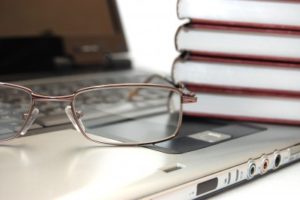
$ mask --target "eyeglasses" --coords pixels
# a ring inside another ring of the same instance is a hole
[[[26,134],[29,129],[38,116],[39,111],[36,106],[37,102],[46,102],[51,101],[68,103],[65,109],[66,113],[76,130],[80,132],[88,139],[97,143],[102,143],[112,145],[121,145],[123,146],[152,144],[165,141],[176,137],[182,122],[182,103],[193,103],[197,101],[195,95],[187,90],[182,84],[176,84],[158,75],[153,75],[142,83],[111,84],[88,87],[80,89],[72,94],[64,96],[47,96],[34,93],[31,89],[18,85],[0,82],[0,141],[6,141]],[[166,81],[170,85],[149,83],[156,78]]]

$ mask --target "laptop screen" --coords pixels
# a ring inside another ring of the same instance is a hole
[[[29,0],[25,1],[19,0],[0,0],[0,71],[2,76],[5,73],[14,73],[21,72],[58,70],[62,68],[66,68],[70,69],[97,65],[101,66],[105,61],[105,55],[117,52],[125,52],[127,49],[116,5],[115,1],[109,0],[62,0]]]

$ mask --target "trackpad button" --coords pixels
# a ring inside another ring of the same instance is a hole
[[[188,136],[189,137],[194,139],[201,140],[206,142],[213,143],[219,142],[230,139],[231,137],[232,136],[227,134],[221,133],[220,133],[212,131],[203,131],[205,132],[196,133],[192,135]]]

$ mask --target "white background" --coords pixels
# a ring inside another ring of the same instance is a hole
[[[174,60],[178,55],[175,49],[174,37],[178,26],[186,22],[177,19],[176,10],[176,0],[117,0],[125,33],[130,53],[136,67],[150,69],[161,72],[170,73],[172,64]]]
[[[176,0],[118,0],[119,7],[126,35],[130,50],[131,56],[135,62],[135,66],[141,67],[167,73],[170,73],[173,60],[179,54],[175,51],[174,40],[175,32],[180,24],[184,23],[184,21],[178,21],[176,14]],[[245,199],[300,199],[300,163],[297,164],[274,173],[257,180],[231,190],[213,198],[215,199],[238,199],[236,200]]]

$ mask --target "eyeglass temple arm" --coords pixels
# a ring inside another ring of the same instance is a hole
[[[171,80],[166,77],[163,76],[158,74],[154,74],[150,76],[143,82],[145,83],[149,83],[153,81],[153,79],[157,78],[167,82],[168,83],[175,87],[178,87],[178,85],[177,85]]]
[[[147,83],[151,82],[154,78],[158,78],[165,81],[175,87],[180,89],[179,90],[182,92],[182,102],[186,104],[187,103],[196,103],[197,101],[197,99],[196,94],[190,91],[186,88],[182,82],[180,82],[177,84],[173,81],[169,79],[166,77],[156,74],[153,75],[148,77],[145,81]]]
[[[183,83],[181,83],[181,82],[177,84],[170,80],[166,77],[162,76],[158,74],[154,74],[145,79],[144,83],[149,83],[153,81],[153,79],[157,78],[167,82],[168,83],[177,88],[182,92],[182,102],[185,103],[195,103],[197,102],[197,98],[195,93],[191,92],[185,87]],[[129,98],[127,99],[131,100],[133,96],[134,96],[138,93],[139,89],[136,89],[131,92],[130,91]]]
[[[158,78],[164,80],[168,83],[169,83],[173,86],[176,87],[176,86],[173,82],[162,76],[157,74],[154,74],[149,76],[142,82],[145,83],[149,83],[153,81],[153,79]],[[132,100],[133,97],[139,93],[137,92],[141,89],[139,88],[137,88],[133,90],[129,93],[128,98],[128,100]]]

